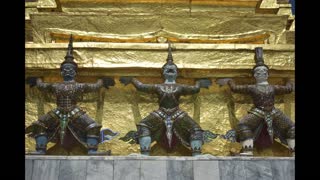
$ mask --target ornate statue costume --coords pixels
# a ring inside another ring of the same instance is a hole
[[[294,143],[295,135],[295,125],[287,116],[274,106],[275,95],[287,94],[292,92],[294,90],[294,86],[292,82],[288,81],[285,86],[267,84],[269,66],[265,65],[262,55],[262,48],[255,48],[255,57],[256,65],[253,69],[253,73],[256,80],[256,85],[236,85],[232,79],[221,79],[217,81],[218,84],[223,85],[227,83],[230,87],[232,92],[247,94],[251,96],[253,100],[253,107],[248,112],[248,114],[241,119],[237,126],[237,136],[243,147],[243,155],[253,155],[253,143],[261,147],[267,147],[271,145],[276,137],[280,139],[282,143],[287,144],[294,156],[295,141]]]
[[[31,77],[27,79],[30,86],[34,86],[43,91],[54,94],[56,97],[56,102],[57,108],[40,117],[37,121],[33,122],[30,126],[26,128],[26,133],[30,133],[30,136],[35,138],[36,142],[36,151],[34,154],[46,154],[46,146],[48,142],[60,143],[66,150],[71,149],[74,144],[77,143],[88,149],[88,154],[105,154],[103,153],[98,153],[97,148],[100,138],[100,130],[102,126],[89,117],[86,113],[77,106],[77,102],[82,94],[99,90],[100,88],[114,85],[114,81],[109,78],[98,79],[97,83],[92,84],[84,83],[79,83],[74,80],[77,72],[77,64],[73,61],[74,57],[73,58],[72,36],[71,36],[65,61],[61,65],[60,70],[64,81],[60,83],[45,83],[39,78]]]
[[[158,95],[159,109],[152,112],[137,124],[139,142],[141,149],[141,153],[148,156],[150,152],[150,145],[152,141],[156,141],[166,148],[170,150],[178,143],[182,143],[185,147],[191,147],[192,153],[193,155],[197,155],[201,154],[201,149],[203,138],[203,131],[199,125],[185,112],[179,108],[179,98],[183,95],[189,95],[198,93],[201,87],[208,87],[212,82],[206,79],[198,80],[195,86],[184,85],[174,83],[177,76],[177,67],[173,62],[170,43],[169,45],[169,50],[167,62],[162,68],[165,82],[161,84],[143,84],[135,78],[127,77],[121,77],[120,81],[126,85],[127,84],[132,83],[138,91],[149,93],[154,93]]]

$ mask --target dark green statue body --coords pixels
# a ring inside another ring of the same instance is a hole
[[[198,93],[201,87],[207,87],[211,85],[211,81],[204,79],[197,81],[196,85],[192,86],[177,84],[175,80],[177,76],[177,67],[173,62],[170,45],[169,48],[169,54],[167,59],[167,63],[163,66],[163,75],[165,82],[161,84],[143,84],[135,78],[123,77],[119,80],[125,84],[132,83],[138,91],[157,94],[158,96],[159,109],[152,112],[137,124],[139,142],[141,149],[141,153],[148,156],[150,152],[150,145],[152,141],[156,141],[169,150],[175,147],[179,143],[191,149],[193,155],[197,155],[201,154],[201,147],[203,143],[203,131],[199,125],[185,112],[179,108],[179,97],[185,95],[190,95]]]
[[[160,143],[169,149],[175,146],[179,142],[188,147],[190,147],[191,140],[198,140],[202,141],[202,130],[198,124],[185,112],[179,108],[179,99],[181,95],[189,95],[194,94],[199,92],[200,88],[200,84],[198,83],[194,86],[190,86],[175,84],[162,84],[148,85],[140,83],[137,79],[133,79],[132,82],[137,89],[137,90],[146,92],[150,93],[154,93],[158,95],[159,103],[159,109],[154,111],[148,116],[141,121],[141,122],[137,124],[139,137],[151,136],[151,139],[156,141]],[[200,149],[193,149],[193,152],[200,152]],[[148,147],[147,149],[142,149],[142,151],[149,151]]]

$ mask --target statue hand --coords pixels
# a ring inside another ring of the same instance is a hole
[[[286,80],[286,85],[288,85],[288,84],[292,86],[292,91],[295,91],[295,82],[288,78],[284,80]]]
[[[292,91],[295,92],[295,82],[293,81],[289,81],[289,83],[290,83],[292,87]]]
[[[26,79],[26,83],[29,84],[30,87],[32,87],[36,86],[38,77],[29,77]]]
[[[292,87],[292,91],[295,92],[295,85],[294,82],[292,86],[294,87]]]
[[[129,85],[127,84],[131,83],[133,77],[120,77],[119,81],[123,84],[125,85]]]
[[[101,78],[103,82],[103,87],[107,88],[108,90],[109,86],[114,86],[115,84],[115,82],[113,78],[107,77],[103,77]]]
[[[227,84],[230,80],[233,80],[230,78],[220,78],[222,79],[217,79],[216,82],[218,85],[223,86]]]
[[[197,82],[199,82],[200,88],[207,88],[208,90],[209,86],[213,85],[212,84],[212,81],[210,79],[204,78],[202,79],[198,79]]]

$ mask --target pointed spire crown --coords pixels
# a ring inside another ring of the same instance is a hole
[[[268,70],[269,68],[265,63],[264,65],[263,52],[263,48],[261,47],[256,47],[255,50],[255,57],[254,55],[255,64],[257,64],[253,67],[253,71],[256,67],[263,66],[265,66]]]
[[[162,69],[164,69],[166,65],[175,65],[177,68],[176,64],[173,63],[173,59],[172,52],[171,44],[172,43],[168,42],[168,55],[166,60],[167,62],[163,65]]]
[[[173,59],[172,52],[171,44],[169,41],[168,46],[168,50],[167,63],[170,61],[173,63]]]
[[[61,64],[60,68],[62,68],[63,65],[69,63],[69,64],[73,64],[77,70],[77,64],[74,60],[73,53],[73,38],[71,33],[69,40],[69,42],[67,52],[65,58],[65,59]]]

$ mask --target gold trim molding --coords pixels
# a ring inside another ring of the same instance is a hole
[[[146,67],[151,68],[161,68],[167,56],[167,43],[101,43],[95,42],[86,43],[76,42],[74,45],[74,56],[80,68],[142,68]],[[173,43],[173,55],[175,62],[179,68],[184,69],[192,68],[193,69],[234,69],[238,70],[245,69],[251,69],[254,65],[254,49],[258,45],[248,44],[205,44]],[[60,67],[60,64],[64,59],[66,51],[67,43],[55,43],[51,44],[25,44],[26,51],[25,62],[26,68],[34,68],[55,69]],[[294,45],[270,45],[262,44],[258,46],[264,47],[264,53],[265,63],[269,65],[271,69],[278,70],[294,70],[295,62]]]

